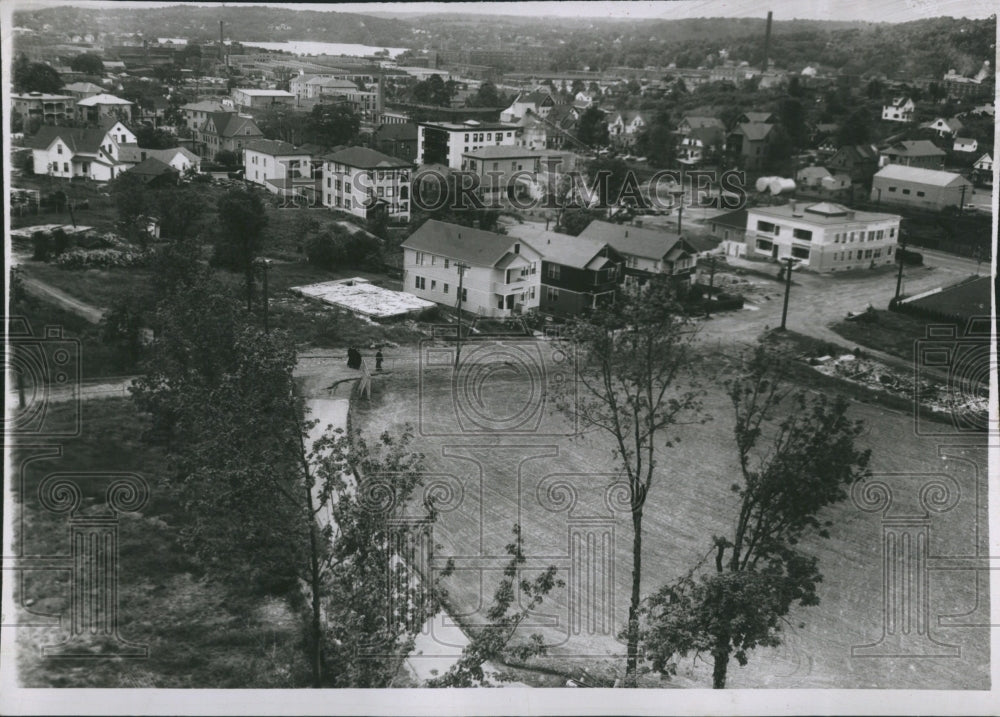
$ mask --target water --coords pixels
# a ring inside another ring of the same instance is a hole
[[[244,41],[242,45],[271,50],[287,51],[299,55],[339,55],[363,57],[372,55],[383,50],[388,50],[390,58],[394,58],[406,50],[405,48],[380,47],[357,44],[304,41],[269,42],[258,42]]]

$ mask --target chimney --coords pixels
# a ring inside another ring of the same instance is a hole
[[[769,58],[769,50],[772,27],[772,11],[768,11],[766,25],[764,48],[764,55],[761,67],[762,73],[767,71]]]

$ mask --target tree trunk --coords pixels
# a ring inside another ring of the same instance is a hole
[[[625,687],[636,687],[638,655],[639,632],[638,617],[640,600],[642,528],[643,507],[639,506],[633,509],[633,552],[632,587],[628,617],[627,640],[627,657],[625,681]]]
[[[322,685],[322,669],[321,665],[322,645],[322,631],[320,601],[321,586],[319,560],[319,544],[311,486],[307,483],[306,488],[308,511],[310,526],[309,534],[310,546],[310,580],[311,602],[311,653],[310,657],[313,687],[319,689]]]
[[[729,662],[730,652],[728,637],[724,638],[719,638],[712,653],[714,662],[713,671],[713,689],[724,689],[726,684],[728,663]]]

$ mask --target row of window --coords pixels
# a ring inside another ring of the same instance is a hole
[[[349,209],[356,208],[351,198],[347,197],[344,198],[327,193],[325,205],[340,208]],[[404,201],[398,203],[394,202],[388,205],[388,213],[395,214],[408,212],[408,202]]]
[[[834,243],[853,243],[856,237],[859,242],[866,241],[866,231],[844,232],[835,234]],[[884,239],[886,235],[885,230],[873,230],[867,232],[867,241],[880,241]],[[889,237],[895,237],[895,227],[889,229]]]
[[[419,290],[427,290],[427,282],[426,277],[414,276],[414,287]],[[461,290],[461,300],[464,302],[468,300],[468,289],[463,287]],[[443,283],[442,290],[444,294],[450,294],[450,285],[447,283]],[[437,281],[433,279],[430,282],[430,291],[437,291]]]
[[[489,142],[493,141],[494,132],[481,133],[466,133],[464,136],[464,142]],[[498,142],[503,139],[503,131],[499,131],[495,133],[496,135],[496,139]],[[513,137],[513,133],[509,131],[505,134],[508,139]],[[472,138],[470,141],[470,135]]]
[[[907,188],[902,188],[901,194],[906,195],[911,195],[911,190]],[[919,190],[915,192],[917,197],[924,197],[926,192]],[[889,186],[888,189],[889,192],[893,193],[897,192],[897,186]]]
[[[882,249],[876,249],[860,250],[856,250],[856,256],[854,251],[836,252],[833,255],[833,261],[846,261],[866,259],[877,259],[882,257]],[[887,256],[892,256],[892,247],[887,247]]]

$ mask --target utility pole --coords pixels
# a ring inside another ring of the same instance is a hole
[[[965,203],[965,198],[967,185],[963,185],[961,188],[961,202],[959,212],[960,214],[964,213]]]
[[[268,271],[272,260],[264,258],[258,258],[255,263],[262,269],[262,285],[263,307],[263,326],[265,334],[269,334],[269,305],[268,282]]]
[[[459,262],[455,264],[459,274],[458,297],[458,329],[456,350],[455,357],[455,368],[457,369],[459,363],[462,339],[462,315],[463,293],[463,287],[464,271],[470,267],[463,263]]]
[[[894,302],[899,300],[902,284],[904,261],[906,253],[906,244],[902,232],[900,232],[900,243],[896,257],[898,265],[898,271],[895,291]]]
[[[706,303],[705,316],[706,318],[710,317],[711,311],[711,304],[714,281],[714,276],[716,265],[716,260],[714,255],[710,257],[710,277],[708,293]]]
[[[783,331],[786,330],[786,322],[791,282],[791,273],[794,260],[791,256],[784,259],[787,263],[785,270],[785,292],[782,313],[782,317],[780,329]]]

